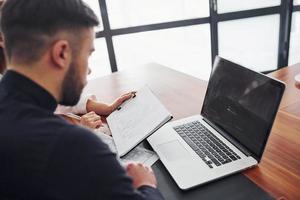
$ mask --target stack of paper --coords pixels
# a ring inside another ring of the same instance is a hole
[[[158,160],[158,157],[156,153],[154,152],[141,147],[135,147],[134,149],[120,159],[120,160],[122,163],[133,162],[139,162],[144,164],[145,165],[150,167],[151,166]],[[95,133],[102,141],[108,145],[112,152],[116,153],[118,156],[118,154],[114,141],[112,137],[101,132],[102,131],[96,130]]]

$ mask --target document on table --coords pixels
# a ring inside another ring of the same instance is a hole
[[[171,114],[168,111],[151,91],[147,86],[145,86],[136,92],[136,97],[126,101],[124,104],[122,104],[120,109],[115,111],[107,117],[107,121],[115,142],[119,155],[122,156],[129,152],[133,148],[139,143],[147,137],[172,118]]]
[[[145,165],[150,167],[151,166],[159,159],[157,154],[154,152],[144,148],[137,146],[127,154],[121,158],[122,161],[126,163],[131,161],[135,162],[139,162],[144,164]]]
[[[147,149],[140,147],[136,147],[127,154],[121,158],[120,157],[121,162],[125,163],[130,162],[130,161],[143,163],[145,165],[150,167],[151,166],[159,159],[156,153]],[[113,138],[110,136],[100,132],[101,131],[96,131],[95,133],[102,141],[108,145],[112,152],[116,153],[118,155],[117,151]]]

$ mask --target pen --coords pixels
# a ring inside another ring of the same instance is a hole
[[[135,98],[136,96],[136,92],[132,92],[132,97],[130,98]],[[121,106],[119,106],[118,105],[117,110],[121,110]],[[129,100],[129,99],[128,98],[128,100]]]
[[[67,113],[66,115],[72,118],[74,118],[78,120],[81,120],[81,117],[75,114],[71,113]]]

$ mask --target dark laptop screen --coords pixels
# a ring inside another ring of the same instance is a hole
[[[260,159],[262,155],[269,134],[282,96],[285,87],[283,83],[281,83],[261,74],[240,66],[231,62],[225,60],[219,57],[217,57],[214,64],[201,113],[203,116],[216,126],[224,131],[253,153],[256,158]]]

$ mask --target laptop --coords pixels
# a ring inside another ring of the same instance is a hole
[[[164,165],[172,176],[179,188],[186,190],[194,187],[229,175],[257,165],[261,159],[283,94],[285,89],[285,84],[279,81],[257,72],[251,70],[217,56],[214,63],[201,112],[201,114],[170,122],[165,125],[153,134],[147,139],[151,146],[156,151]]]

